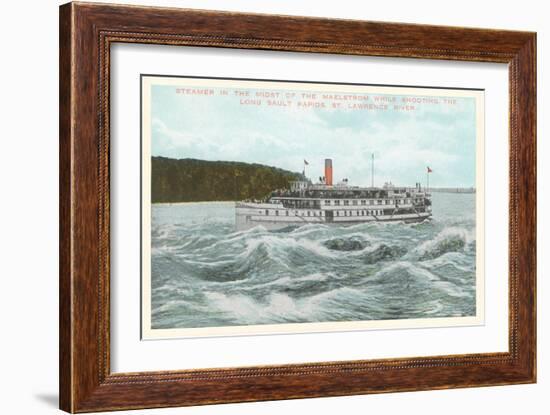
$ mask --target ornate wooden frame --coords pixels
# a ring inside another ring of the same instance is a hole
[[[536,33],[343,20],[80,3],[70,3],[60,7],[60,408],[69,412],[80,412],[343,395],[536,382]],[[135,373],[110,373],[109,303],[109,77],[110,45],[115,42],[294,51],[342,54],[508,63],[509,67],[510,132],[509,245],[509,352],[396,359],[313,363],[276,366]]]

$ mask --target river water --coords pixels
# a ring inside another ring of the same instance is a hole
[[[373,223],[344,227],[320,225],[306,225],[289,230],[276,232],[257,227],[246,231],[235,232],[234,202],[155,204],[152,210],[152,325],[153,329],[170,328],[189,328],[305,322],[329,322],[467,316],[475,316],[475,194],[455,194],[433,193],[433,219],[415,224],[393,223]]]

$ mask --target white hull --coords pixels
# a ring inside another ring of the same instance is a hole
[[[338,210],[326,209],[288,209],[279,204],[265,203],[255,203],[237,202],[236,207],[236,227],[237,231],[246,230],[258,226],[273,230],[310,224],[321,224],[343,226],[348,226],[365,223],[380,222],[419,222],[431,217],[431,211],[412,213],[399,213],[399,209],[382,211],[378,209],[355,208]]]

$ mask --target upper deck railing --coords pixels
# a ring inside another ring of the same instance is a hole
[[[272,191],[270,198],[322,199],[380,199],[391,198],[414,197],[429,197],[430,195],[423,190],[417,188],[397,187],[389,189],[377,188],[371,188],[349,187],[345,188],[331,187],[312,186],[304,190],[299,191],[283,190]]]

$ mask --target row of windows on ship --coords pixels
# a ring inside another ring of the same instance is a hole
[[[367,200],[324,200],[324,206],[346,206],[353,205],[351,206],[363,205],[361,206],[370,205],[381,205],[410,204],[412,199],[393,199],[375,200],[371,199]],[[283,200],[283,205],[287,206],[300,207],[308,206],[313,207],[320,207],[320,200]]]
[[[344,210],[340,211],[334,211],[334,216],[380,216],[384,214],[384,211],[380,209],[376,209],[374,210],[362,210],[348,211]],[[321,211],[305,211],[307,212],[294,211],[294,216],[317,216],[322,217],[327,215]],[[261,215],[265,213],[266,217],[270,215],[270,210],[265,208],[265,211],[259,210],[259,214]],[[274,210],[275,217],[280,215],[279,210]],[[290,215],[288,210],[284,210],[285,216],[289,216]],[[328,211],[331,213],[333,211]]]
[[[412,201],[409,199],[397,199],[393,200],[389,199],[381,200],[380,199],[376,201],[376,204],[380,205],[384,204],[388,205],[399,204],[408,204]],[[334,206],[340,206],[340,200],[325,200],[324,205],[328,206],[332,205],[332,201]],[[343,200],[343,205],[346,206],[350,205],[350,200]],[[359,200],[351,200],[351,205],[358,205]],[[375,205],[375,200],[370,199],[368,205]],[[367,200],[361,200],[360,203],[362,205],[367,205]]]

